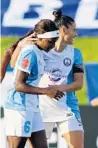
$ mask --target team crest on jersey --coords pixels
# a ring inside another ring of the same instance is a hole
[[[23,59],[22,64],[21,62],[21,66],[24,68],[27,68],[29,65],[30,61],[27,59]]]
[[[60,80],[62,75],[62,71],[61,70],[57,68],[58,69],[54,69],[51,71],[51,75],[49,75],[49,79],[52,81],[59,81]]]
[[[71,59],[67,57],[68,58],[65,58],[63,62],[66,67],[67,65],[67,67],[71,65]]]

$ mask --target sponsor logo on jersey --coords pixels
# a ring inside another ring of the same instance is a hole
[[[29,61],[28,59],[23,59],[22,64],[21,62],[21,66],[24,68],[27,68],[28,67],[30,62]]]
[[[59,81],[62,77],[62,71],[59,69],[54,69],[51,71],[51,75],[49,75],[49,79],[52,81]]]

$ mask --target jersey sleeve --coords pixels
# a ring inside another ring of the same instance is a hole
[[[81,53],[80,50],[75,48],[74,51],[74,60],[73,69],[73,73],[83,73],[84,71],[83,62],[83,58]]]
[[[18,69],[22,71],[30,74],[33,69],[33,66],[34,68],[37,63],[37,59],[36,55],[34,51],[29,49],[27,51],[27,48],[24,52],[20,53],[20,56],[18,60]]]

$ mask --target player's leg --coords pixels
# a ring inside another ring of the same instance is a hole
[[[34,132],[33,132],[30,138],[29,137],[30,140],[30,144],[31,142],[30,147],[31,148],[48,148],[47,140],[45,130],[40,131]]]
[[[44,124],[42,120],[42,118],[40,112],[36,112],[34,115],[34,118],[32,126],[32,133],[31,138],[29,138],[32,144],[33,146],[34,144],[34,148],[36,147],[37,148],[47,148],[47,143],[46,132],[49,132],[47,133],[48,135],[47,134],[48,138],[50,136],[53,129],[54,123],[51,124],[50,122],[49,124],[47,123]],[[46,127],[46,131],[45,133],[45,129]],[[50,130],[51,128],[51,132]],[[32,148],[31,146],[30,148]]]
[[[36,144],[37,142],[37,148],[38,146],[39,145],[44,144],[41,146],[43,147],[43,145],[47,145],[46,144],[46,140],[45,139],[49,140],[51,136],[53,129],[55,123],[49,123],[51,122],[47,123],[48,122],[44,123],[45,127],[45,133],[44,130],[39,131],[32,133],[32,138],[30,138],[28,139],[29,147],[30,148],[36,148],[34,147]],[[44,143],[39,144],[41,143],[40,142],[42,142],[43,140],[44,139]],[[39,142],[37,141],[39,140]],[[37,125],[38,127],[38,124]],[[37,127],[36,128],[37,130]],[[39,138],[40,137],[42,138]]]
[[[72,131],[68,133],[65,133],[63,136],[64,138],[67,142],[69,146],[69,148],[84,148],[84,141],[83,143],[84,139],[83,136],[84,138],[84,136],[82,131]]]
[[[9,148],[24,148],[27,138],[31,136],[32,125],[31,116],[27,116],[28,114],[29,113],[27,113],[24,111],[17,111],[9,109],[5,109],[5,129],[6,135],[8,138],[8,140]],[[30,115],[30,112],[29,114]]]
[[[82,123],[80,120],[81,119],[77,119],[74,117],[73,119],[66,121],[64,121],[58,124],[62,137],[65,139],[68,144],[69,148],[84,148],[84,133]]]
[[[13,136],[9,136],[7,137],[8,141],[8,144],[9,148],[24,148],[26,143],[27,138],[25,137],[21,137]]]

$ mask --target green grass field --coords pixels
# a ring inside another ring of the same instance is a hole
[[[94,62],[98,62],[98,37],[94,38],[96,37],[92,38],[94,37],[87,37],[83,38],[76,38],[74,45],[74,47],[80,48],[82,52],[83,55],[84,63],[90,62],[88,63]],[[5,49],[9,47],[11,44],[17,40],[17,37],[2,37],[1,40],[1,58],[3,54]],[[78,93],[76,93],[79,99],[79,104],[84,105],[82,104],[87,104],[87,100],[86,89],[85,81],[84,83],[84,86],[82,90],[77,92]]]

